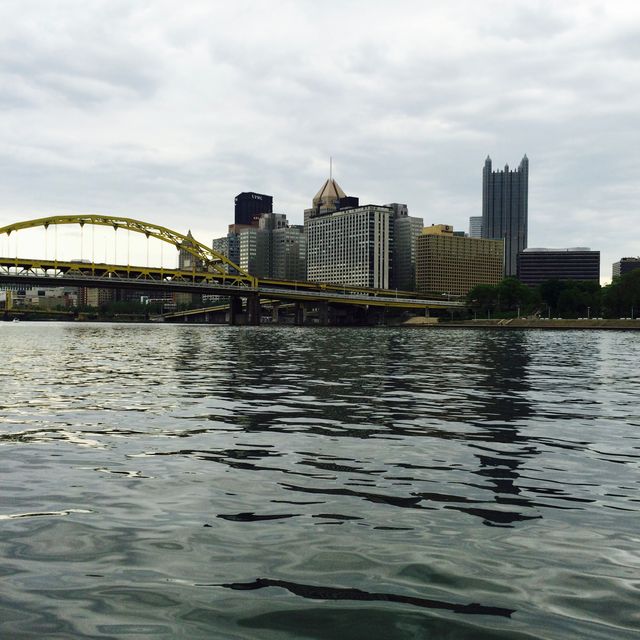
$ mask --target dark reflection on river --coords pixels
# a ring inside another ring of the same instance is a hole
[[[412,329],[322,329],[0,323],[0,346],[3,358],[0,404],[0,638],[297,638],[325,639],[462,638],[638,638],[640,571],[640,334],[612,332],[479,331]]]

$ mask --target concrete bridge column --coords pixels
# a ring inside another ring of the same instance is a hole
[[[260,323],[261,314],[260,299],[258,294],[252,294],[247,297],[247,324],[252,325],[259,325]]]
[[[237,325],[237,317],[242,311],[242,302],[241,298],[236,296],[231,296],[229,304],[229,325]]]
[[[300,326],[304,324],[304,311],[302,303],[297,301],[294,307],[294,321],[296,326]]]
[[[429,318],[430,316],[430,311],[429,307],[425,307],[425,314],[424,314],[426,318]]]
[[[328,306],[328,302],[320,302],[318,305],[319,321],[320,326],[327,326],[329,322]]]
[[[279,309],[280,303],[278,302],[273,302],[272,305],[272,322],[277,325],[279,318]]]
[[[365,319],[364,324],[367,326],[375,326],[380,324],[384,322],[385,311],[384,307],[378,307],[371,305],[367,305],[365,308]]]

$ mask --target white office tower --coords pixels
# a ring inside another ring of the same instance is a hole
[[[469,219],[469,237],[474,238],[482,238],[482,216],[471,216]]]
[[[358,199],[345,197],[341,188],[332,180],[324,186],[314,200],[312,210],[307,210],[305,224],[307,236],[307,279],[311,281],[376,288],[389,288],[392,224],[393,211],[390,207],[369,205],[338,208],[341,202],[348,205]],[[331,188],[331,202],[324,203],[323,196],[328,184]]]

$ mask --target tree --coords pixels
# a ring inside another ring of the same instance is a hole
[[[542,301],[550,308],[557,309],[559,296],[565,287],[565,283],[557,279],[550,279],[542,283],[538,287]]]
[[[569,316],[582,317],[588,315],[596,316],[600,314],[602,297],[600,283],[593,281],[581,281],[552,279],[542,283],[538,288],[541,299],[548,307],[549,311],[553,310],[563,316]]]
[[[520,308],[524,310],[532,300],[532,296],[531,289],[522,283],[517,278],[509,277],[504,279],[497,287],[497,291],[499,299],[499,305],[502,310],[511,311]]]
[[[488,309],[493,308],[497,305],[498,297],[497,287],[492,285],[482,284],[476,286],[467,294],[466,299],[468,305],[474,308],[482,310],[486,312]]]
[[[610,317],[636,317],[640,316],[640,269],[636,269],[620,277],[614,279],[614,281],[603,290],[603,303],[606,314]]]

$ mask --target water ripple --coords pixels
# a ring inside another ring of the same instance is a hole
[[[0,347],[5,355],[0,410],[0,576],[0,636],[100,638],[132,635],[174,638],[384,638],[427,637],[571,640],[637,637],[640,557],[637,524],[640,507],[640,337],[636,333],[266,328],[22,323],[0,334]]]

